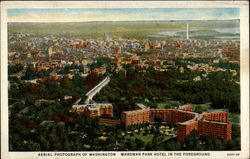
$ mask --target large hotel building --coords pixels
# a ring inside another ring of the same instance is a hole
[[[174,109],[150,109],[150,107],[142,104],[135,104],[135,110],[122,112],[121,116],[121,120],[117,120],[105,119],[101,118],[100,121],[102,123],[117,124],[124,124],[126,127],[132,125],[147,123],[154,122],[155,118],[158,117],[164,121],[168,123],[177,123],[177,142],[183,142],[188,135],[189,135],[192,130],[197,130],[199,135],[207,135],[219,137],[225,141],[231,140],[231,134],[232,124],[227,123],[228,117],[227,111],[223,110],[216,110],[212,112],[204,112],[200,114],[192,111],[192,105],[190,104],[184,105]],[[102,114],[113,116],[113,105],[109,103],[93,103],[91,104],[77,105],[73,105],[71,112],[75,112],[84,114],[92,117],[97,116],[104,115]]]
[[[130,111],[126,111],[122,113],[121,122],[127,126],[137,124],[146,123],[154,121],[155,117],[160,117],[164,121],[170,123],[178,123],[177,130],[177,142],[183,142],[188,135],[189,135],[192,130],[197,130],[200,135],[208,135],[215,136],[219,137],[225,141],[231,140],[231,129],[232,125],[226,122],[228,118],[227,116],[227,112],[223,110],[218,110],[211,112],[205,112],[201,114],[192,112],[192,104],[180,106],[178,109],[151,109],[145,106],[140,106],[141,109]]]

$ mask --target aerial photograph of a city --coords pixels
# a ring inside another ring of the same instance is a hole
[[[239,8],[39,8],[11,8],[7,10],[8,48],[8,141],[9,151],[158,151],[224,151],[241,150],[240,111],[240,29]]]

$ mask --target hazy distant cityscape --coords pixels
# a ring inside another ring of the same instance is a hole
[[[199,150],[240,150],[240,42],[239,19],[231,20],[212,20],[124,21],[115,21],[40,23],[8,22],[8,68],[9,138],[9,151],[148,151]]]

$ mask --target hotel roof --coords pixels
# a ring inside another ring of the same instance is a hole
[[[217,121],[204,120],[200,120],[200,122],[212,123],[221,124],[225,124],[223,125],[229,124],[231,123],[229,123]]]
[[[130,114],[138,112],[145,112],[151,110],[149,109],[142,109],[140,110],[134,110],[128,111],[124,111],[121,113]]]
[[[228,112],[228,110],[226,109],[217,109],[208,111],[204,112],[206,113],[211,113],[224,112]]]
[[[147,106],[143,105],[145,104],[140,103],[136,103],[136,106],[140,107],[142,109],[149,109],[151,107]]]

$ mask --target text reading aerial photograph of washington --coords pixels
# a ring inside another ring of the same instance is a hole
[[[211,151],[231,151],[235,153],[225,153],[225,157],[237,157],[242,149],[241,122],[241,65],[240,50],[241,43],[240,14],[240,8],[166,8],[102,8],[69,8],[65,6],[61,8],[7,8],[7,65],[8,115],[8,139],[7,152],[37,152],[36,158],[50,158],[68,157],[75,158],[100,157],[117,157],[117,151],[121,158],[138,157],[198,157],[209,158]]]

